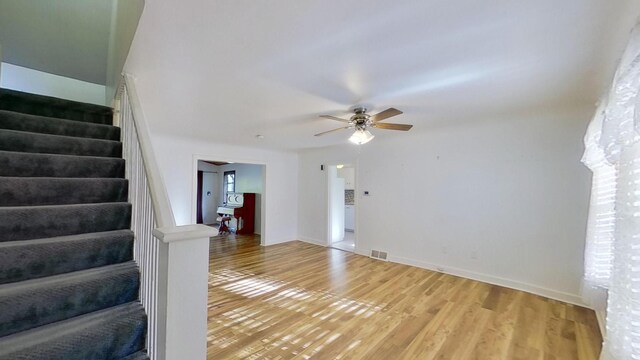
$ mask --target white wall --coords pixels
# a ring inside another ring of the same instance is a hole
[[[355,187],[355,169],[352,167],[348,167],[346,166],[337,170],[338,177],[344,178],[345,180],[345,189],[348,190],[353,190]]]
[[[1,72],[0,77],[0,87],[32,93],[62,98],[72,100],[102,105],[105,105],[105,86],[82,81],[51,74],[18,66],[6,63],[3,63],[0,68]]]
[[[367,254],[371,248],[389,251],[390,260],[429,268],[442,267],[444,271],[578,303],[583,261],[583,248],[589,195],[590,173],[581,165],[582,139],[587,124],[592,114],[592,110],[580,112],[570,111],[553,115],[535,115],[489,121],[475,120],[462,124],[397,134],[393,138],[379,139],[363,146],[359,155],[355,146],[348,145],[301,152],[299,172],[299,234],[301,239],[319,243],[326,238],[326,177],[319,164],[355,163],[358,186],[356,230],[358,252]],[[361,195],[367,189],[371,196]]]
[[[111,104],[114,97],[121,78],[121,73],[124,67],[130,47],[134,37],[137,26],[145,4],[145,0],[113,0],[109,40],[108,55],[106,71],[106,87],[105,100],[107,104]]]
[[[219,166],[219,178],[221,186],[220,191],[220,204],[221,206],[224,199],[224,190],[223,186],[224,182],[224,172],[231,171],[235,171],[236,176],[235,181],[236,181],[235,192],[242,193],[252,193],[263,194],[263,166],[254,164],[238,164],[234,163],[225,165]]]
[[[264,227],[262,241],[267,245],[296,240],[297,236],[295,223],[297,224],[298,187],[296,176],[298,165],[298,156],[294,153],[245,148],[181,138],[163,134],[152,134],[155,153],[166,184],[172,208],[178,225],[195,223],[196,158],[245,163],[257,163],[265,165],[266,183],[263,199],[266,212],[262,216]],[[155,116],[162,116],[161,109],[146,108],[144,104],[149,102],[149,97],[153,97],[153,90],[146,88],[143,84],[138,84],[138,91],[147,117],[151,119]]]

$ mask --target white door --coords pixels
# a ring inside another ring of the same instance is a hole
[[[344,240],[345,200],[345,179],[337,177],[337,172],[335,167],[329,167],[330,214],[330,244]]]
[[[202,201],[203,223],[206,224],[214,224],[216,221],[217,215],[216,211],[217,207],[216,195],[219,190],[218,185],[218,178],[217,173],[207,172],[203,172],[202,193]]]

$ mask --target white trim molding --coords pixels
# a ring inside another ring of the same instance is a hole
[[[326,242],[318,239],[314,239],[309,237],[299,236],[298,239],[300,241],[324,247],[327,247]]]
[[[581,296],[522,282],[495,276],[476,272],[438,264],[434,264],[416,260],[390,255],[387,261],[408,265],[461,277],[486,283],[505,287],[530,293],[548,298],[565,302],[583,307],[591,308],[583,302]]]

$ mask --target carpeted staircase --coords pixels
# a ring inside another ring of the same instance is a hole
[[[125,161],[121,158],[120,128],[112,126],[112,110],[107,107],[0,89],[0,359],[149,359],[145,353],[146,315],[138,300],[139,271],[132,259],[133,235],[130,229],[132,207],[127,201],[128,182],[124,178]]]

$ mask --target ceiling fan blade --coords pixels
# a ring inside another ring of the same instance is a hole
[[[337,121],[348,123],[349,121],[349,120],[329,115],[320,115],[320,117]]]
[[[413,126],[413,125],[404,124],[384,123],[376,123],[371,125],[373,127],[381,129],[392,130],[397,130],[406,131],[410,130]]]
[[[403,112],[397,109],[393,108],[389,108],[377,114],[371,116],[370,119],[373,123],[377,122],[382,121],[388,118],[398,115],[402,114]]]
[[[320,136],[333,132],[346,129],[352,128],[352,126],[345,126],[347,127],[343,127],[327,131],[316,134],[313,136]]]

